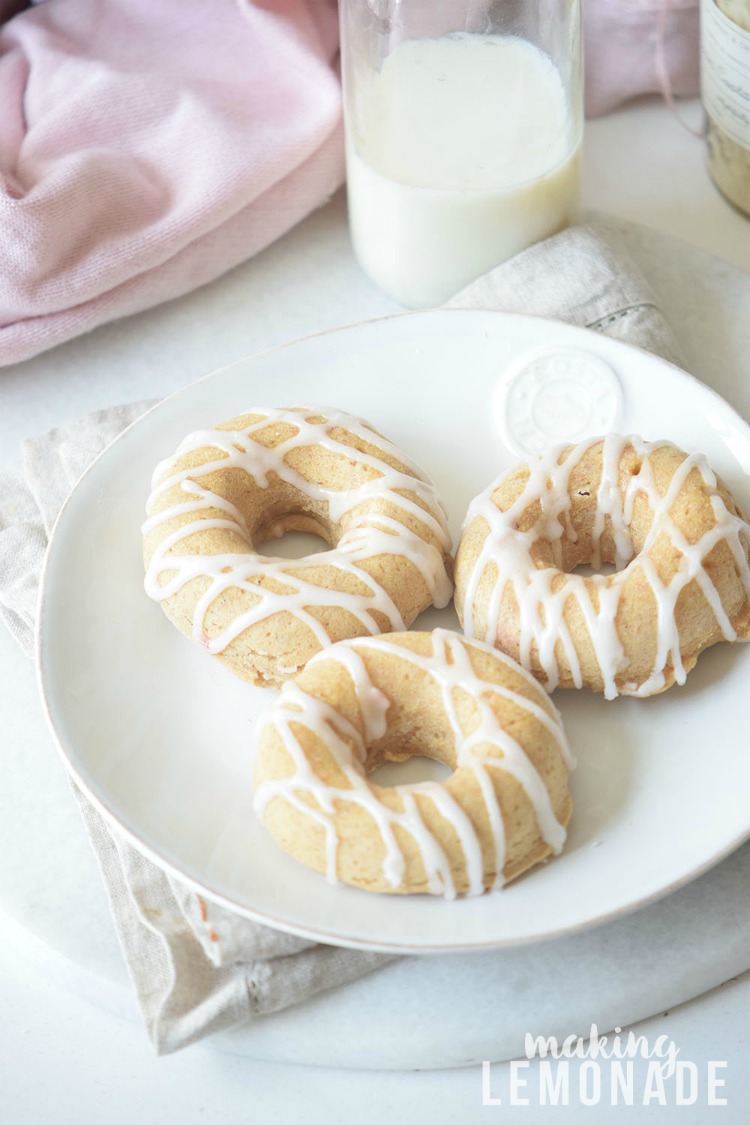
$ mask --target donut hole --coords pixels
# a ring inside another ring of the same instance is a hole
[[[573,538],[564,534],[558,543],[554,544],[548,540],[538,540],[532,549],[532,556],[538,569],[549,568],[559,570],[567,574],[575,574],[585,577],[596,575],[609,576],[625,569],[630,562],[618,562],[615,541],[608,521],[599,543],[598,558],[595,548],[595,544],[591,526],[580,530]],[[640,550],[635,535],[628,535],[631,559],[637,555]]]
[[[600,575],[605,576],[614,574],[625,568],[618,566],[614,563],[602,561],[598,567],[594,567],[591,563],[581,563],[574,567],[569,573],[579,574],[584,577],[590,577],[594,575]]]
[[[598,528],[598,485],[585,482],[571,490],[571,507],[559,521],[562,534],[556,542],[552,536],[539,538],[532,548],[532,557],[537,567],[558,569],[566,573],[589,577],[596,575],[610,576],[624,570],[643,548],[653,521],[653,514],[646,493],[638,491],[634,498],[631,517],[627,525],[616,527],[610,515],[605,515],[602,529]],[[618,551],[618,539],[621,552],[627,545],[629,558],[624,562]],[[632,477],[638,477],[642,465],[633,466]],[[535,520],[541,517],[541,509],[533,511]]]
[[[243,531],[251,539],[252,550],[269,557],[298,558],[336,547],[341,532],[328,517],[327,504],[307,496],[299,489],[282,480],[273,472],[268,473],[266,487],[260,487],[248,473],[236,466],[223,471],[209,474],[200,478],[200,486],[236,508],[243,522]],[[226,518],[227,513],[218,507],[215,512],[209,510],[207,514],[212,517]],[[303,533],[311,538],[306,539],[290,533]],[[279,547],[281,539],[285,540],[283,548]]]
[[[389,689],[388,730],[384,737],[367,745],[364,767],[366,775],[377,782],[381,771],[385,769],[394,780],[385,784],[402,784],[428,776],[442,779],[450,775],[458,766],[454,737],[443,718],[439,698],[433,704],[434,710],[427,722],[416,725],[408,712],[413,705],[410,692],[415,689],[418,696],[422,685],[410,686],[407,672],[401,693]],[[414,760],[419,764],[412,767]],[[412,778],[412,770],[417,771]]]
[[[398,681],[384,684],[388,700],[388,727],[384,736],[366,746],[365,773],[375,785],[396,786],[427,780],[444,781],[459,767],[455,733],[447,719],[440,689],[435,680],[422,670],[407,668],[400,667]],[[459,689],[453,695],[453,704],[462,730],[470,731],[478,720],[478,712],[470,696]]]
[[[613,575],[625,569],[630,562],[618,562],[614,539],[608,525],[600,541],[598,559],[596,555],[593,538],[590,531],[587,536],[567,545],[567,550],[563,548],[563,565],[559,568],[566,573],[580,575],[584,577]],[[631,560],[639,552],[631,534],[630,539]]]
[[[313,516],[304,512],[290,512],[283,515],[274,515],[271,519],[255,529],[253,533],[253,545],[258,554],[268,557],[290,559],[302,559],[331,549],[335,544],[328,528]]]
[[[323,537],[313,533],[293,531],[289,531],[264,540],[259,544],[256,539],[255,545],[258,554],[268,557],[291,559],[301,559],[330,550],[330,546]]]
[[[592,451],[591,457],[584,457],[571,474],[570,489],[570,510],[561,521],[563,532],[561,545],[562,565],[558,569],[586,577],[594,575],[608,576],[622,571],[643,549],[653,521],[653,513],[646,490],[640,488],[638,479],[644,467],[644,459],[631,447],[623,452],[619,465],[620,514],[616,522],[608,512],[600,528],[598,511],[601,482],[601,451]],[[631,502],[628,507],[628,519],[624,522],[626,491],[631,493]],[[629,562],[622,562],[622,549],[628,545]]]
[[[434,758],[423,755],[414,755],[404,761],[388,761],[379,766],[369,774],[369,780],[378,786],[389,788],[407,784],[413,784],[426,781],[444,782],[453,772],[447,764]]]

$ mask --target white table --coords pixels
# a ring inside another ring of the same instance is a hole
[[[538,1107],[535,1067],[523,1072],[530,1106],[509,1108],[510,1065],[492,1066],[489,1092],[504,1105],[482,1107],[482,1069],[404,1074],[325,1070],[252,1062],[201,1045],[171,1059],[154,1060],[141,1028],[127,1014],[117,1018],[55,982],[56,965],[51,959],[40,972],[40,950],[28,958],[18,952],[18,935],[10,925],[0,925],[0,1011],[0,1091],[3,1120],[15,1123],[119,1122],[234,1122],[275,1120],[316,1122],[404,1120],[440,1122],[500,1119],[514,1113],[529,1122],[579,1121],[581,1114],[574,1074],[570,1108]],[[348,242],[341,195],[261,256],[199,293],[99,331],[0,374],[0,465],[15,461],[17,441],[62,420],[114,402],[167,393],[205,372],[267,346],[335,324],[395,311],[397,306],[373,289],[355,266]],[[750,272],[750,223],[726,204],[707,178],[703,144],[681,129],[664,105],[648,100],[589,125],[584,170],[584,205],[629,217],[682,237]],[[674,1122],[744,1121],[750,1093],[750,1074],[743,1043],[750,990],[748,975],[636,1029],[652,1041],[666,1033],[700,1070],[699,1102],[693,1107],[654,1104],[639,1113]],[[704,1073],[709,1059],[728,1063],[716,1073],[728,1083],[716,1093],[730,1104],[706,1109]],[[597,1122],[640,1111],[608,1107],[606,1096],[594,1112]],[[701,108],[690,103],[684,111],[697,124]],[[636,1081],[637,1101],[644,1087]]]

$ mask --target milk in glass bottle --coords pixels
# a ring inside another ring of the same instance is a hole
[[[576,216],[583,112],[582,99],[579,0],[341,0],[342,57],[345,107],[349,216],[354,249],[364,270],[380,288],[406,306],[417,308],[442,303],[465,285],[519,251],[568,225]]]

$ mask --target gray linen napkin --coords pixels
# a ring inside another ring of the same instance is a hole
[[[176,1050],[211,1033],[301,1002],[323,990],[349,982],[391,961],[392,957],[313,943],[263,926],[208,901],[135,850],[72,783],[105,883],[118,935],[151,1040],[159,1054]],[[595,226],[572,228],[520,254],[459,293],[448,307],[497,309],[553,317],[602,331],[677,361],[680,357],[670,330],[646,284],[623,250]],[[152,403],[142,402],[108,408],[23,443],[21,467],[0,474],[0,616],[27,655],[32,656],[39,580],[48,537],[55,518],[71,488],[96,455]]]

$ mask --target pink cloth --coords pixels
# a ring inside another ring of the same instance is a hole
[[[336,70],[337,20],[335,0],[49,0],[12,18],[0,31],[0,365],[19,361],[107,321],[142,310],[207,283],[272,242],[328,197],[343,179],[340,91]]]
[[[699,88],[699,15],[698,0],[583,0],[585,56],[585,100],[587,116],[595,116],[610,111],[623,102],[638,95],[660,93],[668,100],[674,95],[696,94]]]

